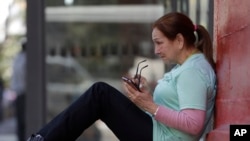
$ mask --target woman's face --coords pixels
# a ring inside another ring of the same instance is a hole
[[[155,54],[159,56],[165,63],[176,63],[177,61],[178,52],[178,48],[175,40],[173,41],[169,40],[161,31],[156,28],[154,28],[152,32],[152,38],[154,45],[154,50]]]

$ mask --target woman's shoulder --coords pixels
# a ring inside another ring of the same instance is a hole
[[[199,54],[196,54],[192,56],[181,66],[180,65],[180,70],[182,71],[192,69],[198,71],[213,71],[213,69],[211,65],[209,63],[205,57],[202,53],[197,53]]]
[[[194,55],[182,65],[176,67],[172,72],[174,77],[176,77],[180,76],[183,72],[187,72],[187,70],[190,74],[191,79],[193,75],[198,75],[207,81],[215,81],[212,79],[215,79],[215,74],[213,69],[206,59],[202,53],[198,54],[196,54]]]

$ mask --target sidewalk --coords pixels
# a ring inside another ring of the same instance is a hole
[[[0,123],[0,141],[17,141],[17,138],[15,132],[16,125],[16,121],[15,118],[9,118],[11,119],[7,119],[1,122]],[[99,121],[97,121],[96,124],[97,128],[100,130],[102,138],[101,137],[101,141],[118,141],[118,140],[114,135],[107,127],[103,122]]]
[[[16,135],[15,132],[16,122],[14,118],[9,118],[11,119],[5,119],[4,121],[0,122],[0,141],[17,141]]]

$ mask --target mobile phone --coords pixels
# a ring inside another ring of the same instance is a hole
[[[139,91],[140,91],[140,90],[139,86],[130,79],[126,77],[122,77],[122,80],[129,84],[131,86],[135,89]]]

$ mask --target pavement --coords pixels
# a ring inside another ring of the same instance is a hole
[[[14,117],[3,120],[3,121],[0,122],[0,141],[17,141],[17,138],[15,133],[16,127],[16,121]],[[95,125],[100,132],[101,134],[101,139],[98,141],[118,141],[118,140],[114,135],[107,127],[103,122],[99,121],[98,120],[95,124]],[[91,141],[95,141],[92,139],[86,140]],[[80,141],[80,139],[76,140],[78,141],[78,140]]]
[[[0,122],[0,141],[17,141],[17,138],[15,132],[16,126],[16,122],[15,118],[8,118],[10,119],[6,119]]]

